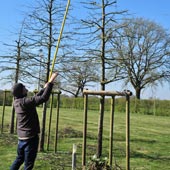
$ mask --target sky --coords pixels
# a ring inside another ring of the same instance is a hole
[[[117,3],[116,8],[118,9],[125,10],[125,9],[129,11],[129,14],[131,14],[136,17],[141,17],[149,19],[161,25],[165,28],[170,30],[170,0],[117,0]],[[15,40],[14,34],[12,33],[16,32],[16,28],[20,28],[21,22],[24,18],[23,11],[27,9],[26,6],[29,4],[34,2],[34,0],[3,0],[5,1],[1,1],[0,10],[0,52],[1,50],[0,55],[4,55],[6,51],[2,45],[2,43],[10,43]],[[162,99],[166,99],[170,100],[170,85],[166,84],[162,85],[164,86],[159,86],[157,89],[151,88],[144,90],[141,97],[144,98],[150,98],[150,97]],[[116,90],[120,90],[123,88],[121,85],[117,85]],[[77,2],[80,0],[71,0],[71,3],[77,1]],[[3,87],[0,88],[3,89]]]

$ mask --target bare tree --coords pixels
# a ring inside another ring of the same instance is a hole
[[[115,9],[116,1],[114,0],[100,0],[96,1],[87,1],[83,3],[89,15],[86,19],[82,19],[82,22],[84,26],[83,28],[82,35],[86,38],[87,46],[81,47],[87,52],[87,56],[91,59],[98,60],[100,60],[100,73],[101,81],[100,79],[101,90],[105,90],[105,85],[108,83],[115,81],[115,79],[110,79],[107,75],[108,63],[111,58],[110,54],[111,45],[109,40],[112,33],[115,27],[116,22],[119,16],[125,12],[126,11],[112,11]],[[102,152],[102,138],[103,130],[104,108],[104,103],[105,97],[101,95],[100,104],[100,113],[99,117],[98,134],[98,139],[97,156],[101,158]]]
[[[157,85],[158,82],[162,82],[165,80],[169,81],[170,73],[169,69],[170,67],[170,36],[168,32],[164,28],[152,21],[140,18],[131,18],[133,19],[128,19],[122,24],[127,26],[121,28],[119,35],[113,35],[112,42],[115,50],[113,51],[114,63],[115,65],[113,67],[121,70],[120,73],[124,78],[125,84],[130,83],[134,88],[136,92],[136,97],[140,100],[141,92],[142,90],[150,85]]]
[[[35,2],[32,7],[29,7],[33,10],[28,14],[27,22],[25,25],[26,35],[25,37],[29,43],[31,48],[38,49],[42,49],[43,51],[45,67],[44,68],[46,72],[46,76],[44,77],[46,82],[48,81],[49,77],[51,62],[52,55],[55,48],[58,36],[60,32],[60,28],[64,14],[66,4],[60,2],[56,0],[45,0],[41,1],[39,0]],[[41,131],[40,146],[40,150],[43,151],[44,149],[45,126],[46,118],[46,104],[44,104]],[[39,56],[37,56],[38,58],[34,60],[39,60]]]
[[[62,15],[61,17],[61,12],[65,11],[64,10],[62,5],[62,9],[56,1],[57,0],[48,0],[40,1],[38,0],[33,6],[29,7],[33,10],[28,14],[27,21],[25,24],[25,37],[29,43],[30,47],[37,51],[41,49],[44,53],[44,61],[46,65],[44,69],[46,70],[46,74],[45,81],[49,81],[48,80],[50,69],[52,53],[53,49],[54,50],[57,40],[61,23]],[[38,58],[37,61],[39,62]],[[39,56],[36,57],[39,58]]]
[[[6,82],[11,82],[11,86],[12,85],[19,82],[17,81],[26,81],[24,78],[27,73],[28,72],[32,69],[31,68],[28,62],[30,58],[30,57],[27,52],[27,44],[24,39],[23,36],[23,23],[18,35],[18,39],[14,42],[17,44],[13,45],[7,44],[3,44],[7,47],[11,47],[10,48],[12,54],[7,56],[0,56],[2,57],[1,68],[0,67],[1,73],[8,72],[6,73],[10,73],[8,75],[4,77],[3,75],[2,79]],[[14,126],[15,112],[13,106],[12,108],[12,112],[10,129],[10,133],[14,133]]]
[[[62,72],[61,74],[63,78],[61,87],[59,88],[66,92],[74,96],[75,97],[79,97],[77,96],[83,95],[83,91],[85,87],[87,88],[94,85],[94,82],[98,82],[99,81],[98,70],[96,66],[92,63],[88,61],[84,62],[86,61],[81,62],[79,60],[78,62],[74,62],[66,64],[63,64],[62,69],[59,69],[63,71]]]
[[[27,81],[26,78],[29,79],[30,77],[27,73],[31,71],[32,67],[31,67],[32,65],[30,61],[30,60],[32,57],[28,51],[29,46],[24,37],[23,33],[24,27],[23,29],[24,22],[23,20],[19,33],[14,33],[18,35],[18,39],[15,40],[13,44],[4,44],[4,46],[9,48],[9,55],[3,56],[1,56],[2,60],[1,65],[2,63],[0,70],[2,73],[5,72],[9,72],[8,76],[4,77],[1,78],[5,80],[5,82],[12,82],[12,84],[16,83],[19,81],[25,82]]]

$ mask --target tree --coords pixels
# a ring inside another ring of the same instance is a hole
[[[125,85],[129,83],[135,88],[136,94],[137,99],[140,99],[141,93],[142,90],[150,85],[157,85],[157,83],[165,80],[169,81],[170,73],[169,69],[170,67],[170,36],[164,28],[152,21],[146,19],[138,18],[134,18],[130,19],[125,19],[127,20],[121,24],[124,25],[118,35],[113,35],[112,42],[115,50],[113,55],[114,59],[114,68],[119,68],[120,74],[124,76]]]
[[[5,72],[9,72],[8,76],[3,77],[1,78],[5,80],[5,82],[12,82],[11,85],[12,85],[18,82],[19,81],[25,82],[29,80],[30,78],[30,74],[27,74],[31,71],[32,67],[30,60],[32,57],[28,51],[28,44],[25,39],[23,34],[24,26],[23,28],[24,22],[22,22],[22,25],[20,30],[19,33],[14,33],[18,35],[17,41],[16,39],[13,44],[5,44],[3,45],[10,48],[10,55],[2,56],[1,55],[2,59],[1,65],[2,64],[0,69],[1,73]],[[31,77],[33,77],[32,75]]]
[[[60,88],[61,89],[66,92],[70,94],[74,95],[74,97],[79,97],[77,96],[83,95],[83,91],[85,87],[92,86],[92,83],[90,86],[90,83],[98,82],[99,80],[98,71],[95,65],[92,63],[88,61],[81,61],[83,62],[77,61],[79,62],[74,62],[66,64],[63,64],[62,69],[62,74],[61,72],[63,79],[62,84]]]
[[[9,76],[6,76],[2,78],[6,80],[4,81],[8,81],[12,82],[12,85],[16,83],[18,83],[19,80],[24,82],[26,80],[22,78],[26,76],[24,75],[27,75],[27,72],[29,72],[31,67],[28,61],[30,60],[30,54],[29,56],[26,49],[28,48],[27,44],[24,40],[23,35],[23,21],[22,26],[18,35],[18,40],[15,41],[16,45],[12,45],[6,44],[4,45],[10,47],[12,51],[12,55],[6,56],[0,56],[4,58],[2,59],[3,64],[1,67],[1,72],[8,72],[10,73]],[[13,107],[12,106],[11,122],[10,129],[10,133],[14,133],[14,126],[15,112]]]
[[[55,48],[55,47],[57,40],[56,36],[58,37],[59,32],[65,9],[65,5],[61,4],[58,1],[54,0],[44,0],[42,1],[38,0],[34,5],[32,8],[32,12],[28,15],[27,22],[25,25],[26,31],[26,38],[31,46],[35,49],[36,48],[40,49],[41,48],[46,55],[44,55],[45,67],[46,72],[45,81],[47,82],[49,78],[50,69],[51,63],[51,59],[52,53]],[[45,126],[46,118],[46,104],[44,104],[42,122],[41,131],[40,146],[40,150],[43,151],[44,149]]]
[[[106,73],[108,69],[110,69],[108,62],[110,61],[111,57],[111,52],[110,52],[112,45],[111,47],[110,41],[109,41],[111,37],[110,36],[113,31],[115,27],[116,21],[120,15],[124,13],[126,11],[113,11],[114,7],[115,7],[116,1],[114,0],[99,0],[97,1],[89,1],[84,2],[84,4],[86,8],[90,15],[85,19],[82,20],[83,25],[84,25],[83,29],[82,34],[86,40],[87,45],[86,46],[85,45],[83,50],[86,50],[88,58],[93,59],[97,61],[100,61],[100,79],[101,90],[105,90],[105,85],[116,80],[116,76],[112,79],[108,78]],[[104,109],[104,105],[105,97],[101,95],[100,102],[100,108],[98,130],[98,140],[97,153],[97,157],[101,157],[102,153],[102,139],[103,129]]]

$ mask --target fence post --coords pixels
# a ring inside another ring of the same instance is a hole
[[[10,127],[10,134],[13,134],[14,133],[14,129],[15,117],[15,112],[13,104],[14,102],[14,98],[13,96],[12,109],[11,113],[12,111],[12,113]]]
[[[57,111],[56,122],[56,126],[55,137],[54,150],[55,154],[57,152],[57,148],[58,136],[58,131],[59,119],[59,115],[60,101],[60,97],[61,91],[59,91],[57,97],[57,107],[56,105]]]
[[[50,107],[50,111],[49,124],[47,138],[47,152],[49,150],[50,138],[51,126],[52,116],[53,102],[54,97],[54,93],[52,91],[51,100]]]
[[[86,159],[86,142],[87,128],[87,112],[88,108],[87,110],[88,106],[88,96],[89,95],[85,94],[84,101],[84,120],[83,118],[84,122],[83,136],[83,140],[82,153],[82,163],[83,169],[85,169]]]
[[[6,93],[7,91],[5,89],[4,94],[3,105],[2,118],[1,131],[1,133],[3,133],[4,119],[5,109],[6,97]]]
[[[73,144],[73,148],[72,157],[72,170],[76,170],[76,154],[77,148],[76,144]]]
[[[110,122],[110,137],[109,152],[109,165],[112,166],[112,160],[113,146],[113,136],[114,122],[114,115],[115,101],[115,96],[112,96],[111,103],[111,107]]]
[[[126,95],[126,170],[130,170],[130,102],[129,95]]]

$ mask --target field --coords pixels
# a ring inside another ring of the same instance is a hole
[[[170,170],[170,123],[170,117],[166,116],[161,116],[147,115],[131,113],[130,123],[130,164],[131,170]],[[81,169],[82,140],[83,122],[83,110],[69,109],[60,109],[59,130],[58,138],[57,153],[54,153],[54,138],[56,119],[56,111],[57,110],[53,109],[52,123],[51,128],[51,135],[49,149],[47,152],[45,143],[45,152],[39,152],[35,164],[35,170],[71,170],[72,151],[73,144],[77,144],[77,169]],[[0,170],[8,170],[10,166],[16,155],[17,135],[9,134],[9,128],[11,107],[6,107],[5,113],[5,117],[4,132],[0,134]],[[126,127],[125,122],[125,113],[120,113],[116,112],[114,120],[115,124],[114,125],[113,168],[116,164],[119,169],[126,169],[125,166],[126,162],[125,157],[125,131]],[[88,110],[87,151],[87,162],[96,152],[97,140],[98,118],[98,111]],[[110,113],[108,110],[105,114],[104,118],[103,151],[103,157],[108,157],[109,141],[110,117]],[[46,132],[48,132],[48,124],[49,113],[47,112]],[[39,115],[41,124],[41,118],[42,108],[38,108]],[[2,107],[0,107],[0,121],[2,118]]]

